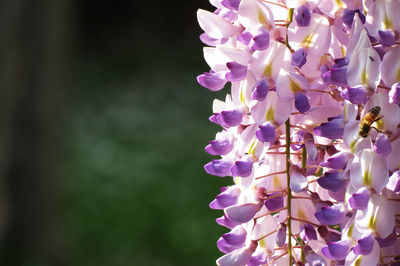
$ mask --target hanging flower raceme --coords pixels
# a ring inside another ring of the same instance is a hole
[[[200,26],[205,32],[199,37],[205,45],[204,57],[211,70],[196,77],[199,83],[210,91],[228,90],[224,101],[215,100],[210,121],[219,125],[221,129],[205,148],[206,152],[216,157],[204,166],[207,173],[224,178],[233,177],[232,186],[221,188],[221,192],[210,204],[210,208],[224,211],[216,223],[229,229],[217,242],[218,249],[224,254],[217,261],[218,265],[234,266],[249,265],[357,265],[388,265],[400,262],[400,22],[397,18],[400,8],[400,0],[351,1],[343,0],[310,1],[299,0],[209,0],[217,9],[213,12],[199,10],[197,15]]]

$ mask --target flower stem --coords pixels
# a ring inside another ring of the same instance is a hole
[[[289,237],[288,235],[288,249],[289,261],[289,265],[292,265],[292,248],[291,237],[292,233],[291,222],[291,199],[292,197],[290,185],[290,173],[289,175],[290,164],[290,118],[288,118],[285,123],[286,133],[286,164],[287,184],[287,191],[288,189],[287,198],[287,207],[288,219],[287,224]]]
[[[292,244],[291,237],[292,233],[291,220],[291,199],[292,197],[290,185],[290,175],[289,171],[290,167],[290,145],[291,147],[290,130],[291,127],[290,122],[290,117],[286,120],[285,124],[286,142],[286,162],[287,184],[287,214],[288,218],[287,222],[288,234],[288,246],[289,266],[293,264]],[[286,39],[285,43],[288,48],[292,51],[292,49],[290,46],[288,38],[288,28],[293,19],[294,8],[290,8],[288,14],[288,19],[289,23],[287,24],[286,33]]]

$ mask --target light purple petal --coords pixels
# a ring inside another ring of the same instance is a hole
[[[253,36],[250,32],[246,31],[244,31],[239,35],[237,36],[237,40],[245,44],[246,45],[248,45]]]
[[[200,40],[205,44],[209,46],[215,46],[226,43],[228,40],[228,38],[216,39],[211,37],[206,34],[208,33],[204,33],[200,35]]]
[[[235,250],[239,249],[241,246],[238,247],[230,245],[226,242],[226,240],[221,237],[222,238],[218,239],[217,244],[218,249],[223,253],[230,253],[234,251]]]
[[[226,63],[226,65],[229,70],[229,71],[225,76],[227,80],[231,82],[238,81],[245,79],[247,75],[247,66],[245,66],[235,62],[230,62]]]
[[[389,92],[389,101],[390,103],[394,103],[400,106],[400,85],[397,81],[391,88],[391,90]]]
[[[383,248],[388,247],[392,245],[396,242],[397,238],[396,231],[395,229],[392,230],[394,231],[385,238],[375,237],[377,238],[375,238],[379,244],[380,247]]]
[[[292,191],[298,193],[302,191],[303,191],[304,188],[306,188],[308,183],[306,177],[301,173],[300,169],[296,166],[291,166],[289,172],[290,170],[290,187]]]
[[[219,160],[214,160],[208,163],[204,166],[205,171],[209,174],[221,177],[230,176],[231,174],[230,168],[231,169],[233,165],[233,162],[221,159]]]
[[[224,137],[224,138],[213,140],[209,142],[209,146],[208,144],[205,149],[206,151],[207,152],[212,155],[225,155],[227,154],[233,149],[234,143],[232,139],[228,137]]]
[[[314,162],[317,161],[318,157],[318,151],[314,143],[314,140],[313,135],[307,132],[304,136],[304,143],[306,148],[307,156],[307,157],[310,162]]]
[[[247,177],[251,175],[253,167],[253,162],[251,161],[236,161],[234,166],[231,169],[232,175],[234,176]]]
[[[242,266],[246,265],[249,261],[252,255],[256,249],[258,245],[256,241],[252,241],[252,242],[249,247],[245,247],[238,250],[236,250],[219,258],[216,262],[218,266]]]
[[[206,88],[207,88],[212,91],[218,91],[222,89],[225,85],[227,81],[224,77],[224,76],[219,73],[204,73],[201,75],[197,76],[197,80],[199,84]]]
[[[379,133],[376,138],[375,140],[374,147],[373,147],[375,152],[379,155],[383,156],[388,155],[390,154],[392,150],[390,141],[387,135],[382,133]]]
[[[279,225],[275,239],[275,241],[278,247],[283,247],[286,241],[286,231],[287,227],[286,224],[282,223],[279,224],[281,225]]]
[[[226,227],[230,229],[232,229],[237,226],[241,224],[242,223],[235,222],[231,220],[224,214],[223,216],[216,219],[216,222],[220,225]]]
[[[331,242],[327,243],[327,246],[323,247],[321,250],[325,257],[329,259],[336,260],[343,260],[346,258],[350,251],[350,247],[347,241],[340,241],[336,242]]]
[[[239,196],[240,194],[240,190],[237,186],[232,186],[218,195],[216,196],[215,200],[212,201],[209,206],[213,209],[223,209],[225,208],[236,204]]]
[[[369,198],[370,198],[368,190],[365,188],[360,188],[357,192],[357,193],[352,194],[352,195],[349,200],[349,202],[350,206],[354,209],[360,210],[364,210],[368,206]]]
[[[311,252],[306,256],[306,260],[308,264],[308,265],[313,266],[322,266],[327,265],[326,260],[324,258],[317,254],[313,252]]]
[[[221,3],[221,4],[227,8],[232,10],[236,10],[237,11],[239,7],[240,1],[241,0],[222,0]]]
[[[264,122],[263,124],[259,126],[259,129],[255,132],[257,138],[262,142],[271,142],[275,141],[276,136],[275,135],[275,127],[273,123],[269,122]]]
[[[262,251],[258,251],[254,253],[247,265],[250,266],[255,266],[264,265],[268,263],[268,261],[266,253]]]
[[[252,99],[258,100],[259,101],[263,101],[266,97],[268,93],[269,89],[268,83],[266,79],[261,79],[261,80],[257,82],[257,83],[253,89],[252,94]]]
[[[295,106],[297,110],[301,113],[304,113],[310,110],[310,105],[308,99],[308,98],[305,94],[301,92],[297,92],[295,95]]]
[[[390,177],[387,185],[386,188],[396,193],[400,193],[400,170],[398,170],[394,172]]]
[[[231,220],[238,223],[244,223],[250,221],[260,209],[262,205],[258,203],[245,203],[243,204],[231,206],[225,209],[224,211],[227,217]]]
[[[227,244],[238,247],[242,246],[245,242],[246,241],[247,231],[241,226],[237,226],[228,233],[227,233],[221,236],[226,242]]]
[[[332,205],[334,206],[326,207],[322,207],[321,210],[316,212],[315,216],[321,224],[328,225],[333,225],[341,223],[343,221],[345,214],[340,205]]]
[[[371,253],[373,248],[374,242],[374,237],[373,239],[372,235],[368,235],[368,236],[358,240],[358,244],[354,247],[353,252],[357,255],[367,255]]]
[[[220,124],[220,122],[218,120],[218,115],[220,114],[216,113],[218,114],[214,114],[212,115],[208,118],[209,120],[210,121],[216,124]]]

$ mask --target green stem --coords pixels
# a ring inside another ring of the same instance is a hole
[[[304,171],[307,171],[307,151],[305,145],[302,149],[302,169],[304,169]]]
[[[291,213],[291,201],[292,197],[290,185],[290,175],[289,171],[290,167],[290,147],[291,143],[290,136],[290,117],[286,120],[285,124],[286,136],[286,162],[287,184],[287,210],[288,218],[287,222],[288,234],[288,246],[289,266],[293,264],[292,244],[291,241],[292,231],[291,222],[292,218]],[[288,36],[287,31],[289,26],[293,19],[294,8],[290,8],[289,10],[288,17],[289,23],[287,24],[286,33],[286,41],[285,43],[287,47],[291,50],[292,50],[289,44]]]
[[[290,167],[290,147],[291,143],[290,136],[290,118],[288,118],[285,123],[286,133],[286,163],[287,185],[287,208],[288,218],[287,222],[288,232],[288,248],[289,262],[289,266],[291,266],[293,261],[291,237],[292,233],[291,222],[292,218],[291,213],[291,201],[292,197],[290,185],[290,175],[289,171]]]
[[[307,151],[305,145],[302,149],[302,168],[306,174],[307,168]],[[305,261],[305,254],[303,246],[301,248],[301,261]],[[304,244],[303,240],[300,241]]]

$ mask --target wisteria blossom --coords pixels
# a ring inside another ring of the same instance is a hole
[[[197,77],[199,84],[212,91],[228,91],[224,100],[214,100],[210,121],[222,127],[205,149],[214,159],[204,166],[206,173],[223,178],[232,177],[232,185],[223,188],[210,204],[210,208],[223,211],[216,223],[228,229],[216,243],[222,254],[215,263],[223,266],[292,265],[400,265],[400,0],[209,0],[216,9],[212,12],[200,9],[197,13],[198,22],[204,33],[199,37],[205,45],[204,56],[210,70]]]

